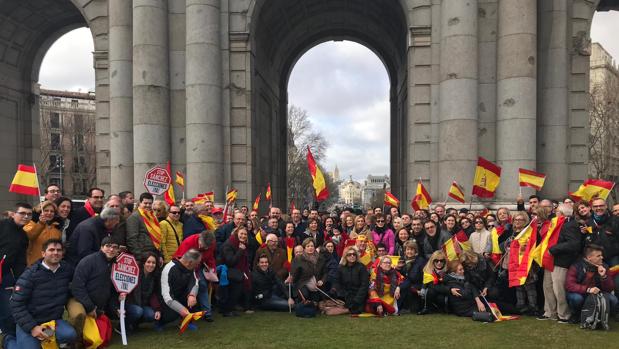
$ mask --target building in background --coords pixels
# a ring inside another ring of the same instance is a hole
[[[612,56],[598,43],[593,43],[590,60],[590,91],[589,95],[590,105],[589,114],[590,118],[589,151],[589,163],[588,174],[590,178],[600,178],[617,182],[619,178],[619,67]],[[617,202],[617,186],[610,196]]]
[[[384,194],[386,190],[390,190],[391,186],[389,176],[385,175],[382,176],[368,175],[363,185],[362,196],[362,206],[367,209],[367,208],[378,207],[382,206],[384,201]]]
[[[37,167],[41,188],[45,187],[50,184],[55,184],[61,187],[64,195],[74,198],[84,197],[90,187],[94,186],[96,182],[95,122],[95,93],[70,92],[40,89],[40,112],[41,156]]]
[[[339,191],[339,202],[351,207],[356,207],[361,206],[362,198],[362,187],[361,183],[353,180],[351,175],[348,180],[344,180],[338,187]]]

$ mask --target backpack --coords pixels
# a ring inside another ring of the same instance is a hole
[[[601,292],[597,294],[589,294],[585,300],[581,312],[580,328],[594,330],[599,328],[605,330],[609,330],[609,323],[610,303],[607,295]]]

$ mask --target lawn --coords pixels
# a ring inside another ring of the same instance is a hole
[[[619,344],[619,322],[611,321],[611,330],[607,332],[582,330],[577,325],[559,324],[554,321],[541,321],[528,317],[517,320],[498,323],[487,324],[449,315],[407,315],[383,318],[353,318],[346,316],[327,317],[323,315],[313,319],[302,319],[286,313],[259,312],[254,314],[231,318],[216,317],[215,323],[198,322],[199,329],[179,336],[176,326],[169,326],[162,332],[156,332],[146,327],[128,337],[128,348],[171,348],[175,349],[192,348],[313,348],[395,348],[426,347],[453,348],[609,348]],[[111,348],[122,348],[119,336],[115,334]]]

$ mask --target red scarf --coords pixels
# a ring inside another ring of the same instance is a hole
[[[91,205],[89,201],[90,200],[86,200],[84,206],[84,207],[90,216],[90,217],[94,217],[96,214],[95,210],[94,209]]]

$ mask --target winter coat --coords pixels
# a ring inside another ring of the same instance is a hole
[[[387,255],[394,255],[395,251],[395,236],[393,230],[385,228],[383,234],[379,234],[376,230],[372,231],[372,238],[374,245],[378,245],[380,243],[384,244],[387,250]]]
[[[17,281],[15,288],[10,300],[11,311],[18,326],[28,334],[32,328],[43,323],[53,320],[61,319],[70,295],[69,285],[73,277],[74,269],[69,263],[62,261],[56,271],[54,272],[43,266],[41,258],[38,261],[25,270]]]
[[[588,288],[595,287],[599,288],[602,292],[613,292],[615,285],[612,277],[608,275],[608,267],[605,263],[604,266],[607,271],[606,277],[603,280],[597,272],[597,267],[590,264],[583,259],[582,259],[571,265],[567,273],[565,284],[566,291],[571,293],[586,294]]]
[[[72,234],[80,223],[92,217],[89,213],[84,206],[83,206],[71,211],[70,218],[70,222],[69,226],[66,230],[66,237],[68,241]]]
[[[206,230],[204,224],[197,215],[183,215],[183,238],[186,239],[191,236],[197,235]],[[218,243],[218,248],[220,245]]]
[[[250,275],[249,266],[249,262],[247,252],[247,248],[243,249],[239,248],[239,241],[235,235],[231,235],[229,239],[222,245],[221,258],[222,264],[225,264],[228,268],[228,278],[231,283],[243,283],[246,290],[250,287],[251,283],[249,279]]]
[[[277,246],[273,252],[266,246],[257,249],[254,260],[253,265],[253,269],[256,270],[261,255],[266,255],[269,260],[269,266],[280,280],[286,279],[288,275],[288,271],[284,265],[287,260],[287,254],[285,250]]]
[[[425,255],[426,259],[430,259],[433,252],[441,249],[444,243],[450,239],[451,239],[451,235],[446,231],[440,230],[442,231],[437,232],[435,236],[431,237],[427,234],[423,246],[423,251]]]
[[[366,267],[361,262],[356,262],[351,265],[340,265],[337,271],[336,279],[334,284],[338,297],[343,298],[345,302],[345,306],[351,310],[356,308],[360,311],[363,307],[367,298],[369,286],[369,275]]]
[[[43,244],[50,239],[61,239],[62,233],[58,228],[58,223],[53,223],[49,224],[31,221],[23,227],[23,229],[27,236],[29,241],[27,252],[27,264],[31,265],[41,259],[41,253]]]
[[[469,239],[471,243],[472,249],[475,253],[481,254],[486,253],[490,253],[492,249],[491,234],[488,230],[484,229],[481,231],[475,231],[470,234]]]
[[[183,240],[183,223],[179,221],[175,222],[171,220],[166,219],[159,222],[162,234],[161,247],[162,254],[164,261],[164,263],[168,263],[173,257],[176,251]]]
[[[315,264],[306,259],[304,255],[294,257],[291,267],[291,274],[295,289],[294,290],[296,296],[298,290],[308,281],[313,277],[318,281],[322,280],[323,284],[326,283],[328,274],[327,271],[327,264],[323,262],[321,263],[319,258]]]
[[[273,269],[269,267],[267,271],[263,271],[257,267],[252,271],[252,290],[254,298],[258,304],[271,298],[273,294],[283,298],[288,298],[287,296],[288,292],[281,279],[279,279]]]
[[[580,223],[573,219],[571,221],[565,222],[560,231],[556,244],[549,248],[549,253],[554,257],[554,265],[560,267],[567,269],[576,261],[582,250],[583,239],[583,235],[580,230]]]
[[[473,286],[470,282],[454,278],[450,275],[446,275],[444,281],[445,285],[448,290],[455,288],[459,289],[461,297],[455,296],[449,291],[448,300],[451,311],[458,316],[471,317],[477,309],[475,298],[479,295],[479,290]]]
[[[161,305],[159,298],[161,284],[159,272],[156,271],[147,275],[145,275],[143,270],[140,270],[139,282],[132,292],[128,295],[127,299],[128,303],[140,306],[149,306],[155,311],[161,311]]]
[[[129,216],[126,221],[127,239],[127,248],[129,252],[135,256],[141,256],[148,252],[152,252],[160,256],[160,251],[155,246],[138,210],[137,210]]]
[[[105,311],[111,305],[112,283],[110,278],[113,261],[107,259],[106,255],[102,252],[98,251],[83,258],[76,266],[72,282],[71,289],[74,298],[83,306],[87,314],[96,308],[99,311]]]
[[[481,256],[479,256],[477,264],[471,268],[465,267],[465,272],[466,280],[472,284],[476,288],[481,290],[485,288],[490,288],[494,286],[496,281],[496,273],[492,269],[491,263],[487,262],[487,260]]]
[[[74,265],[78,264],[80,260],[87,256],[100,250],[101,241],[105,237],[110,235],[110,232],[106,230],[103,220],[98,216],[87,219],[77,226],[71,236],[68,245],[67,260]]]
[[[172,258],[180,259],[187,251],[191,249],[195,249],[200,251],[202,256],[201,259],[201,264],[206,264],[213,271],[216,267],[216,261],[215,257],[216,253],[216,244],[214,240],[210,246],[206,249],[199,249],[199,240],[200,236],[199,234],[195,234],[183,240]]]
[[[215,230],[215,234],[217,245],[217,251],[221,252],[223,244],[230,238],[232,232],[235,228],[234,222],[229,222],[229,223],[222,225]]]
[[[604,260],[609,260],[619,254],[619,217],[612,216],[607,213],[601,218],[601,221],[596,223],[592,216],[587,223],[588,226],[592,227],[592,233],[585,235],[586,244],[595,244],[601,246],[604,250],[603,252]]]
[[[409,291],[412,290],[421,290],[423,286],[423,269],[427,261],[426,259],[418,255],[413,262],[406,263],[400,272],[405,278],[403,282],[400,283],[400,289]]]
[[[28,239],[22,227],[19,227],[12,218],[11,218],[0,221],[0,259],[4,256],[6,256],[3,264],[2,265],[2,275],[9,275],[11,272],[16,279],[19,277],[26,267],[26,259],[28,244]]]
[[[174,259],[167,264],[166,264],[161,274],[161,292],[162,298],[166,306],[179,313],[182,309],[187,307],[187,299],[190,294],[196,296],[198,292],[198,280],[195,275],[194,270],[188,270],[178,259]]]

